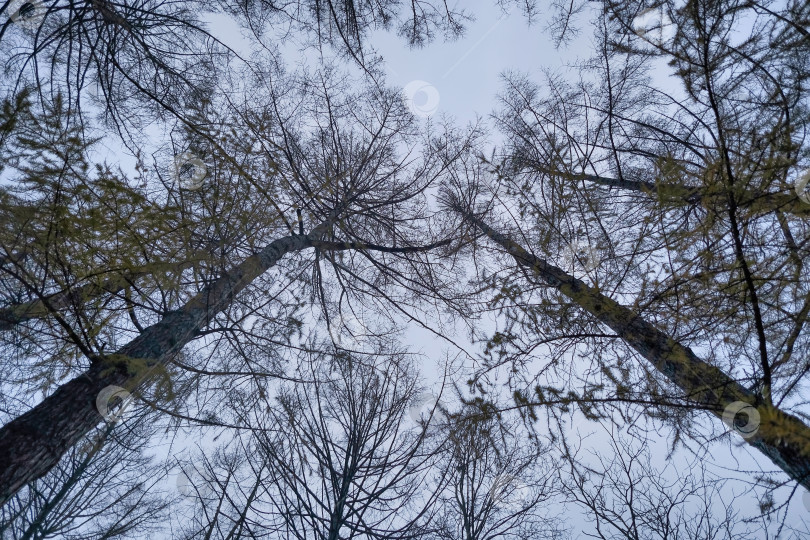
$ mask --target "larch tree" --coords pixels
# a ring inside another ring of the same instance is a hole
[[[398,156],[393,149],[420,143],[411,127],[413,120],[396,94],[374,89],[363,95],[332,95],[330,75],[325,72],[317,85],[303,80],[291,106],[311,107],[312,128],[300,129],[306,117],[289,120],[282,107],[289,104],[269,90],[268,110],[253,123],[251,117],[231,129],[235,147],[219,164],[214,153],[209,159],[213,177],[205,192],[180,193],[192,221],[197,214],[222,215],[223,209],[210,207],[218,192],[235,204],[242,204],[235,220],[211,226],[231,229],[236,236],[222,260],[203,269],[174,267],[181,283],[172,291],[141,289],[141,299],[124,300],[127,307],[119,312],[114,345],[87,356],[83,368],[31,410],[4,425],[1,436],[4,499],[54,466],[62,454],[101,420],[95,401],[102,389],[115,386],[134,392],[164,372],[187,342],[208,333],[234,335],[250,331],[256,313],[262,313],[280,331],[296,324],[294,303],[288,317],[279,320],[271,304],[253,304],[249,285],[289,255],[296,256],[289,269],[279,268],[281,275],[261,284],[285,278],[306,288],[324,306],[346,309],[347,295],[366,290],[373,296],[385,299],[397,282],[418,295],[423,280],[441,279],[435,270],[415,263],[413,254],[449,244],[430,228],[433,220],[420,201],[443,169],[442,160],[426,152],[420,162]],[[324,271],[336,274],[338,290],[325,285]],[[358,256],[336,260],[334,251],[356,252]],[[240,186],[257,194],[243,198],[237,195]],[[247,148],[240,128],[253,135]],[[335,292],[340,293],[336,304],[330,301]],[[311,273],[305,279],[302,269],[309,267]],[[234,344],[237,355],[244,342]]]
[[[507,73],[494,124],[505,141],[494,151],[484,122],[461,129],[445,119],[420,123],[386,79],[372,36],[393,29],[412,47],[461,36],[473,12],[433,0],[317,0],[218,2],[133,0],[4,1],[0,37],[4,102],[0,114],[0,422],[0,527],[13,538],[145,536],[159,529],[183,538],[563,538],[567,533],[545,506],[578,507],[599,537],[717,537],[740,530],[726,494],[724,480],[695,473],[670,483],[651,461],[652,433],[639,431],[632,445],[616,434],[646,425],[671,429],[669,457],[698,440],[701,457],[720,455],[712,441],[733,435],[768,457],[778,470],[754,477],[766,491],[759,508],[764,520],[786,508],[768,490],[810,488],[810,416],[806,411],[809,290],[803,275],[808,255],[810,202],[807,139],[808,4],[733,0],[553,2],[546,29],[560,46],[573,39],[582,12],[592,13],[596,50],[573,83],[553,74],[542,84],[521,73]],[[413,413],[421,400],[412,356],[419,343],[400,345],[407,322],[439,338],[472,365],[459,409],[435,401],[423,420]],[[589,457],[558,426],[571,411],[605,426],[611,443]],[[246,42],[234,49],[210,29],[212,18],[237,24]],[[312,52],[317,68],[288,69],[283,48]],[[535,0],[496,0],[504,12],[514,6],[534,22],[542,7]],[[120,160],[98,154],[101,140],[113,140],[130,155]],[[484,342],[479,356],[464,349],[457,328]],[[177,476],[169,495],[157,483]],[[665,85],[655,77],[668,69],[673,75]]]
[[[407,355],[378,349],[371,354],[336,353],[330,358],[311,358],[303,361],[298,373],[303,382],[284,385],[278,394],[277,403],[260,422],[262,429],[257,435],[258,455],[262,457],[267,470],[261,496],[284,536],[292,538],[335,540],[342,538],[422,538],[429,527],[436,510],[434,502],[445,481],[446,467],[435,450],[437,442],[422,425],[414,421],[410,412],[419,393],[413,362]]]
[[[583,442],[570,437],[565,440],[567,468],[563,466],[560,485],[569,499],[587,509],[586,514],[593,523],[593,537],[606,540],[624,538],[675,539],[699,538],[714,539],[750,536],[758,531],[756,524],[745,523],[734,509],[736,500],[721,493],[726,479],[714,478],[700,462],[698,455],[687,469],[671,470],[677,466],[669,462],[665,467],[656,466],[644,433],[629,433],[616,430],[608,434],[610,442],[605,449],[590,451],[587,456],[578,446]]]
[[[40,540],[48,538],[72,538],[81,539],[139,537],[160,531],[168,518],[173,501],[159,487],[166,473],[146,455],[144,449],[150,439],[151,423],[142,421],[134,430],[132,424],[125,430],[117,429],[114,423],[104,425],[90,434],[85,441],[70,449],[64,459],[44,477],[32,483],[13,497],[0,511],[0,536],[15,540]]]
[[[463,407],[441,431],[448,440],[442,451],[448,464],[449,474],[448,485],[441,493],[439,514],[428,538],[440,539],[489,540],[500,538],[514,540],[526,540],[534,538],[565,538],[558,518],[546,511],[545,504],[553,498],[556,489],[553,472],[555,464],[549,457],[547,448],[536,442],[526,443],[526,433],[520,430],[517,419],[501,419],[496,416],[482,417],[476,407]]]
[[[521,74],[508,75],[498,122],[509,140],[499,161],[482,159],[483,172],[463,178],[447,192],[446,204],[476,233],[516,264],[510,272],[497,268],[484,281],[497,290],[492,300],[510,322],[489,344],[490,367],[510,363],[515,374],[512,387],[521,406],[582,404],[583,412],[594,417],[607,414],[605,404],[624,403],[642,413],[666,419],[680,433],[706,437],[691,425],[689,410],[709,410],[798,483],[810,489],[810,433],[800,395],[807,375],[805,325],[810,307],[806,281],[800,277],[807,258],[807,225],[802,180],[805,176],[807,40],[800,23],[805,9],[793,3],[781,14],[748,3],[696,1],[681,7],[662,3],[656,32],[634,27],[643,5],[606,3],[598,20],[600,48],[576,85],[551,76],[544,90]],[[650,63],[669,61],[681,87],[665,90],[651,80]],[[542,365],[529,367],[532,350],[543,344],[553,349]],[[757,21],[749,34],[737,29],[746,15]],[[560,385],[561,377],[570,377],[573,384]]]

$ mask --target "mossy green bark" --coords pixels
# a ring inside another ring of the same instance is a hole
[[[285,254],[311,247],[312,241],[308,235],[294,235],[278,239],[225,273],[207,286],[178,310],[168,313],[157,323],[144,329],[142,333],[103,362],[97,363],[86,372],[61,386],[34,408],[0,428],[0,506],[26,484],[43,476],[58,463],[65,452],[100,423],[103,419],[96,407],[96,398],[105,387],[112,385],[119,386],[131,392],[159,378],[169,360],[194,338],[195,334],[229,305],[234,297],[257,277],[275,265]]]
[[[793,479],[810,491],[810,428],[799,419],[771,405],[760,396],[746,389],[720,369],[703,361],[689,348],[679,343],[626,307],[621,305],[563,270],[530,253],[521,246],[490,227],[480,219],[462,207],[455,207],[456,211],[509,253],[519,264],[532,270],[533,274],[550,286],[554,287],[580,307],[608,326],[684,393],[684,397],[698,409],[706,409],[721,418],[728,405],[740,401],[755,407],[761,417],[756,433],[744,439],[764,454]]]

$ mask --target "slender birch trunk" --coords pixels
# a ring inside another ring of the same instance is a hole
[[[760,396],[749,391],[719,369],[703,361],[687,347],[680,344],[626,307],[619,304],[559,268],[528,252],[521,246],[490,227],[467,209],[456,204],[452,208],[510,254],[519,264],[532,270],[536,276],[562,293],[583,309],[608,326],[645,358],[661,373],[685,393],[686,398],[721,418],[729,406],[741,401],[755,408],[760,417],[757,431],[744,437],[746,441],[765,455],[794,480],[810,491],[810,428],[799,419],[765,402]]]

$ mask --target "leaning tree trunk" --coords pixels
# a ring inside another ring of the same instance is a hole
[[[709,204],[715,200],[727,203],[727,196],[721,192],[707,192],[705,188],[687,186],[671,182],[664,182],[660,183],[613,178],[583,173],[566,174],[535,165],[534,169],[542,173],[560,176],[567,176],[574,180],[582,180],[600,185],[647,194],[655,197],[664,202],[678,202],[686,204]],[[750,190],[744,190],[738,196],[737,204],[742,208],[752,212],[766,214],[775,211],[784,212],[802,218],[810,218],[810,205],[793,193],[756,193]]]
[[[96,400],[100,392],[110,384],[133,390],[150,380],[155,368],[164,365],[186,345],[218,313],[225,309],[237,294],[257,277],[275,265],[285,254],[313,246],[314,230],[311,235],[297,235],[280,238],[227,272],[204,288],[180,309],[170,312],[157,323],[147,328],[137,337],[112,355],[107,355],[108,363],[93,365],[88,371],[63,385],[34,408],[0,428],[0,506],[26,484],[43,476],[58,463],[64,453],[103,420],[96,406]],[[131,359],[138,359],[147,366],[146,370],[132,371],[127,367]]]
[[[73,306],[81,306],[93,299],[108,295],[117,293],[125,289],[135,277],[134,273],[109,278],[101,284],[90,283],[74,289],[65,290],[47,297],[26,302],[12,305],[0,309],[0,331],[12,330],[18,324],[31,320],[44,318],[53,313],[65,310]]]
[[[608,326],[645,358],[661,373],[686,394],[687,399],[723,418],[731,409],[731,419],[741,402],[755,408],[761,418],[756,433],[746,433],[745,440],[764,454],[793,479],[810,491],[810,428],[797,418],[765,402],[719,369],[703,361],[687,347],[680,344],[626,307],[619,304],[559,268],[528,252],[518,244],[490,227],[468,209],[454,204],[453,209],[458,212],[469,222],[502,247],[521,265],[529,268],[542,280],[562,293],[583,309]]]
[[[101,284],[93,283],[88,283],[79,287],[64,290],[57,293],[27,302],[9,305],[0,309],[0,331],[7,331],[12,329],[17,325],[27,321],[45,318],[54,313],[66,310],[72,307],[80,307],[95,299],[116,294],[124,290],[140,277],[154,273],[146,267],[142,267],[106,279]],[[192,266],[193,262],[174,264],[173,270],[177,270]]]

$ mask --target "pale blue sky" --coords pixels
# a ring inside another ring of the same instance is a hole
[[[505,13],[490,0],[476,0],[463,3],[468,10],[476,15],[477,20],[468,24],[465,37],[450,43],[438,40],[421,49],[410,49],[404,46],[401,38],[390,33],[377,32],[370,41],[385,59],[387,77],[390,84],[404,88],[413,80],[427,81],[438,91],[439,101],[437,113],[450,115],[460,123],[475,121],[476,115],[487,116],[492,110],[495,96],[502,88],[500,76],[506,71],[517,70],[539,75],[542,68],[560,70],[591,53],[590,38],[583,32],[576,41],[566,47],[556,50],[542,22],[529,27],[525,18],[516,8]]]

